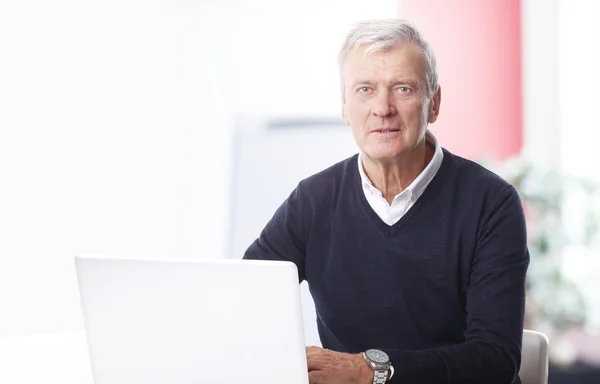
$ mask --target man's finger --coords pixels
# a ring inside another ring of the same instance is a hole
[[[315,347],[310,347],[312,348],[307,348],[306,353],[306,355],[307,359],[323,357],[323,356],[327,356],[327,351],[321,348]]]
[[[319,384],[326,383],[327,381],[328,376],[327,372],[323,371],[315,370],[317,371],[312,371],[308,373],[309,379],[309,384]]]
[[[306,349],[306,353],[312,353],[324,351],[324,349],[316,346],[307,346]]]
[[[331,357],[326,354],[321,353],[317,352],[312,353],[307,355],[307,365],[309,371],[322,369],[326,367],[330,364]]]

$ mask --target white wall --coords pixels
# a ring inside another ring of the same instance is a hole
[[[523,40],[524,144],[523,152],[526,157],[542,170],[561,170],[572,177],[584,178],[600,184],[600,171],[596,168],[600,162],[600,152],[596,148],[600,139],[600,124],[594,114],[599,99],[597,90],[600,86],[600,75],[597,70],[600,66],[600,25],[600,2],[593,0],[522,0]],[[566,193],[563,205],[563,233],[575,242],[565,250],[562,258],[564,271],[567,277],[575,281],[586,297],[590,306],[590,324],[600,327],[600,280],[596,279],[600,272],[600,260],[596,250],[582,246],[584,222],[588,213],[594,209],[600,213],[600,202],[589,202],[576,187]]]
[[[561,138],[561,152],[563,159],[563,164],[566,171],[581,176],[590,176],[600,181],[600,172],[597,167],[600,162],[600,155],[597,148],[600,137],[600,123],[597,116],[599,98],[598,93],[600,86],[600,21],[600,2],[593,0],[559,0],[559,32],[558,36],[559,48],[559,62],[560,74],[559,87]]]
[[[200,254],[200,243],[207,254],[221,256],[225,227],[221,219],[214,223],[210,218],[219,217],[226,202],[222,192],[227,179],[222,166],[203,167],[203,163],[222,164],[229,156],[225,119],[217,68],[223,52],[211,35],[226,27],[219,23],[223,10],[207,4],[186,4],[167,1],[118,1],[88,2],[61,0],[0,3],[0,176],[1,181],[0,218],[0,334],[51,331],[81,328],[72,256],[81,252],[173,256],[191,256]],[[205,191],[194,175],[204,172],[203,179],[217,186]]]
[[[598,146],[600,139],[600,121],[597,115],[599,101],[600,77],[600,2],[593,0],[558,0],[559,89],[560,113],[560,150],[561,166],[565,172],[579,178],[588,179],[600,187],[600,153]],[[569,247],[564,256],[564,269],[568,276],[577,281],[587,297],[590,307],[590,322],[600,331],[600,279],[600,236],[593,249],[576,245]],[[577,241],[583,241],[583,224],[589,212],[594,210],[600,221],[600,192],[595,200],[590,201],[576,187],[565,198],[564,230],[566,235]]]
[[[337,57],[344,35],[355,21],[377,17],[398,17],[398,0],[379,0],[366,2],[359,0],[311,0],[297,1],[257,0],[249,1],[239,0],[234,21],[237,26],[237,54],[230,57],[235,61],[230,66],[235,69],[231,78],[239,87],[230,87],[239,91],[234,93],[238,112],[242,115],[279,116],[339,116],[341,112]]]
[[[221,257],[225,255],[230,198],[232,126],[238,116],[338,116],[339,110],[338,82],[335,61],[341,37],[355,19],[396,16],[396,0],[361,1],[173,0],[105,0],[101,2],[32,0],[0,3],[0,268],[0,335],[77,329],[82,328],[72,258],[79,252],[169,256]]]
[[[521,4],[522,16],[522,37],[523,113],[523,154],[538,167],[549,168],[558,166],[560,161],[560,142],[558,48],[558,0],[522,0]]]

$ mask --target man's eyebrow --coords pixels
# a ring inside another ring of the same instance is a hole
[[[403,85],[410,85],[416,88],[418,88],[420,84],[421,83],[417,80],[413,79],[401,79],[394,81],[392,84],[392,86]]]
[[[406,79],[401,79],[395,80],[391,82],[391,86],[405,85],[409,85],[414,88],[420,88],[420,82],[416,79],[404,78]],[[375,83],[369,80],[357,80],[352,83],[351,86],[353,88],[359,85],[372,85]]]
[[[358,80],[352,83],[352,87],[356,87],[358,85],[371,85],[375,84],[371,81],[367,80]]]

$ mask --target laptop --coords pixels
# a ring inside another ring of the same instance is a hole
[[[143,383],[148,384],[209,383],[308,384],[308,379],[297,269],[291,262],[221,259],[170,259],[77,255],[75,262],[84,320],[95,384]]]

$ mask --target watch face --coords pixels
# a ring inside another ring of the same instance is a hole
[[[365,354],[367,358],[377,363],[385,363],[389,362],[389,357],[385,352],[378,350],[374,349],[370,349],[365,352]]]

